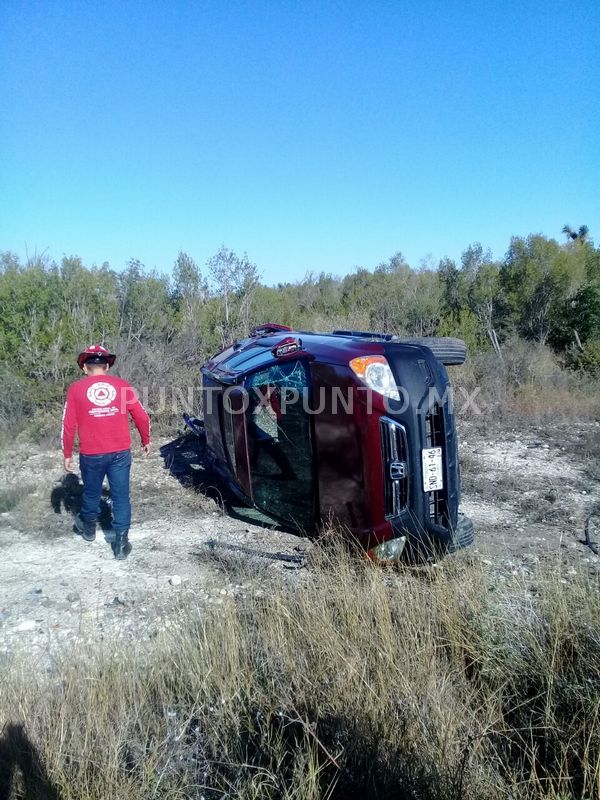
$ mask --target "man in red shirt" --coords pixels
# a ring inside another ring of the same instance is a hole
[[[68,390],[63,414],[62,443],[65,471],[74,473],[73,448],[76,433],[79,440],[79,464],[83,485],[82,508],[75,525],[76,531],[87,541],[95,540],[104,476],[108,478],[112,502],[114,540],[111,545],[116,559],[125,559],[131,551],[128,535],[131,519],[129,485],[131,462],[131,437],[129,423],[130,413],[140,435],[143,451],[148,455],[150,448],[150,426],[148,414],[140,403],[135,389],[125,380],[108,374],[117,357],[101,346],[94,344],[78,355],[78,364],[86,376],[71,385]]]

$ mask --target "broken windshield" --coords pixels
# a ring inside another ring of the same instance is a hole
[[[300,360],[280,363],[253,374],[246,380],[245,387],[248,393],[247,424],[251,479],[255,504],[262,510],[301,529],[310,528],[314,522],[314,486],[311,421],[306,409],[308,400],[309,377],[305,364]]]

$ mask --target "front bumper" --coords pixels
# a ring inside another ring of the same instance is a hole
[[[471,543],[473,539],[472,523],[458,513],[460,498],[460,480],[456,431],[450,386],[446,370],[427,349],[419,346],[391,345],[385,351],[402,396],[402,403],[388,402],[385,414],[379,418],[385,520],[389,524],[386,539],[406,538],[404,557],[410,559],[432,559],[440,554],[452,552]],[[422,451],[441,447],[442,457],[442,487],[435,490],[425,491]]]

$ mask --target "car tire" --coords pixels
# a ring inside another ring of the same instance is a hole
[[[413,337],[415,338],[398,339],[401,343],[414,344],[428,347],[439,361],[445,365],[459,365],[465,362],[467,354],[467,348],[465,342],[461,339],[449,337]]]
[[[473,544],[475,537],[474,525],[472,519],[459,512],[457,524],[453,533],[453,539],[448,549],[450,553],[469,546]]]

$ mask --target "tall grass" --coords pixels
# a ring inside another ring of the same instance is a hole
[[[504,419],[545,424],[550,420],[554,422],[565,421],[584,421],[600,419],[600,381],[597,376],[582,370],[567,369],[559,361],[554,353],[546,346],[513,339],[504,345],[502,361],[493,353],[473,353],[464,366],[451,368],[451,377],[456,388],[455,394],[458,412],[464,405],[467,417],[487,427],[492,420]],[[472,393],[475,403],[469,404],[466,399]]]
[[[600,794],[600,600],[597,583],[564,583],[558,568],[536,576],[534,588],[519,583],[497,586],[479,565],[462,556],[425,571],[389,572],[352,558],[335,543],[319,553],[303,578],[271,585],[261,597],[233,598],[209,610],[194,608],[192,597],[169,632],[151,644],[134,648],[100,644],[92,651],[66,657],[44,678],[6,667],[0,686],[0,711],[5,723],[21,724],[41,755],[49,781],[64,800],[124,800],[144,798],[282,798],[300,800],[323,798],[598,798]]]

